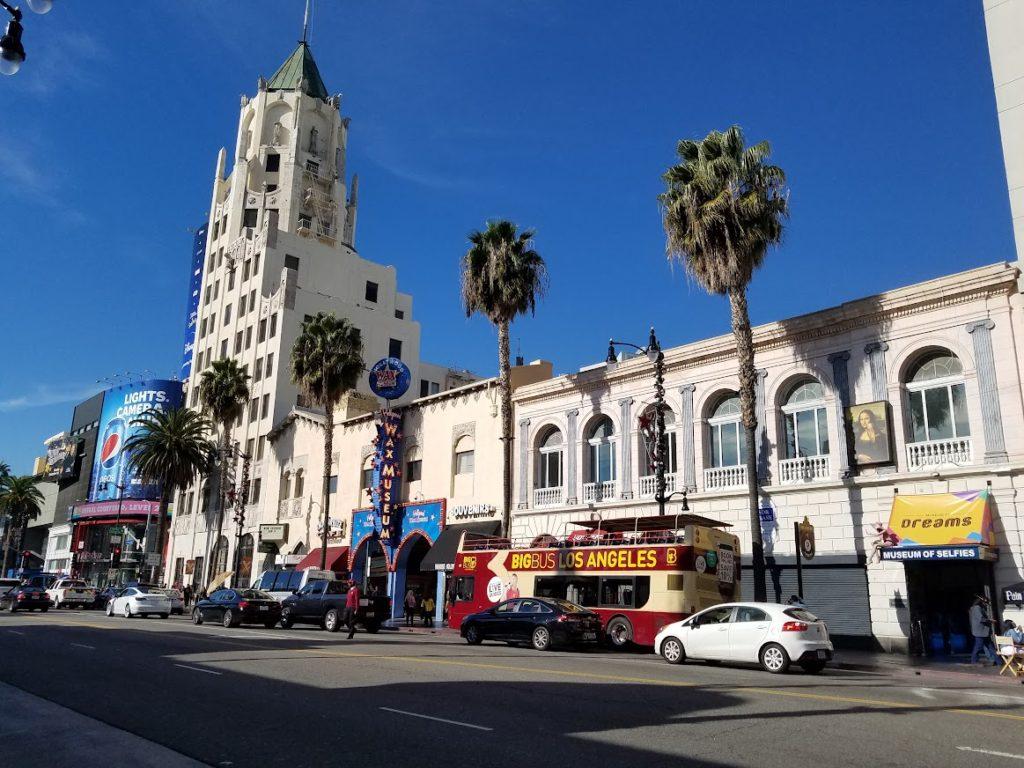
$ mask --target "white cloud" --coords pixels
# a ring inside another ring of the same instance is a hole
[[[11,412],[64,403],[82,401],[93,395],[101,389],[100,385],[94,383],[90,384],[71,384],[58,386],[38,385],[31,392],[7,398],[0,399],[0,412]]]

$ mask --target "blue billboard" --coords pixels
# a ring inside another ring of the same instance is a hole
[[[99,434],[90,485],[89,502],[123,499],[159,499],[160,488],[158,483],[144,483],[129,469],[130,457],[124,449],[125,443],[140,430],[137,421],[153,411],[167,411],[180,407],[182,403],[182,384],[178,381],[151,379],[118,386],[105,391],[99,425]]]
[[[193,245],[187,309],[187,317],[180,377],[182,381],[189,379],[191,371],[196,332],[207,241],[207,224],[203,224],[196,232]]]

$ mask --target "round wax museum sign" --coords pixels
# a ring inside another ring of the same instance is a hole
[[[369,374],[369,385],[374,394],[386,400],[397,400],[407,392],[411,381],[411,374],[409,369],[399,358],[389,357],[380,360],[371,367]]]

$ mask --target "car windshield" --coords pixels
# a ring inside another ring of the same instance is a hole
[[[571,602],[565,600],[554,598],[547,598],[546,602],[553,604],[564,612],[569,613],[591,613],[588,609]]]
[[[797,620],[807,622],[815,622],[819,621],[818,617],[805,609],[795,608],[785,609],[784,613],[788,616]]]
[[[140,593],[149,594],[163,594],[163,591],[147,586],[140,585],[134,588]]]
[[[66,587],[77,588],[86,587],[87,585],[84,581],[78,580],[67,580],[62,583],[62,586]]]
[[[241,597],[249,599],[274,600],[273,596],[266,592],[249,588],[248,590],[241,590],[239,593]]]

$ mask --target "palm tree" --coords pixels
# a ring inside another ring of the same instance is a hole
[[[219,500],[216,537],[217,557],[209,557],[209,578],[214,576],[212,569],[219,558],[225,505],[232,425],[243,413],[249,397],[248,374],[234,359],[227,358],[214,361],[209,369],[202,372],[200,380],[200,400],[203,410],[221,431],[219,484],[218,491]]]
[[[126,443],[124,449],[129,457],[129,465],[145,483],[159,483],[161,490],[156,552],[161,555],[161,563],[153,570],[153,578],[158,582],[162,577],[165,525],[169,501],[177,493],[189,487],[196,475],[205,472],[211,465],[217,447],[208,436],[212,429],[210,421],[199,413],[186,407],[165,411],[154,411],[132,423],[139,428]]]
[[[356,388],[364,369],[362,341],[360,331],[343,318],[339,319],[332,313],[320,312],[303,322],[301,332],[294,344],[291,355],[292,380],[311,403],[324,409],[326,416],[324,427],[324,455],[321,506],[323,517],[321,537],[320,569],[326,570],[327,543],[330,503],[330,483],[333,447],[333,415],[342,397]]]
[[[741,128],[734,126],[723,132],[713,131],[700,141],[682,140],[677,145],[678,162],[663,174],[667,189],[659,196],[669,259],[681,262],[690,276],[710,294],[729,296],[732,328],[737,348],[741,418],[745,431],[746,465],[756,601],[766,600],[765,569],[758,500],[757,457],[755,451],[755,434],[758,422],[755,410],[755,375],[753,341],[747,303],[747,288],[756,269],[762,264],[768,248],[781,242],[784,218],[789,215],[784,170],[767,162],[771,150],[768,141],[746,146]]]
[[[44,498],[37,486],[41,479],[36,476],[15,476],[7,474],[0,482],[0,512],[6,519],[7,523],[4,539],[2,568],[0,568],[0,575],[5,574],[7,570],[11,538],[15,527],[20,530],[18,547],[20,547],[28,522],[39,516]]]
[[[485,231],[473,231],[469,236],[470,247],[462,259],[461,290],[467,318],[476,312],[485,315],[498,330],[498,343],[502,425],[503,475],[502,535],[509,536],[512,496],[512,418],[509,326],[515,318],[528,312],[534,313],[537,298],[545,293],[548,282],[546,265],[540,254],[532,248],[533,230],[517,231],[516,225],[506,220],[488,222]]]

